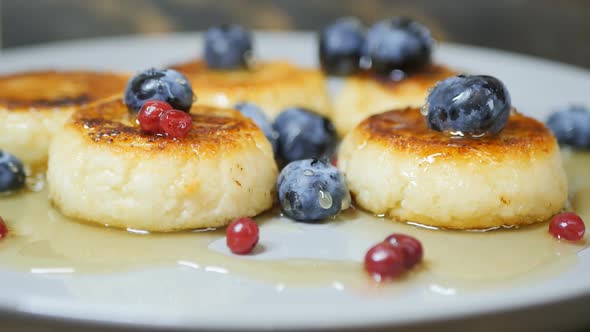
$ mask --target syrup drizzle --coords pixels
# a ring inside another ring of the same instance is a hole
[[[261,226],[261,241],[252,256],[236,256],[224,251],[224,230],[207,229],[169,234],[156,234],[134,229],[120,230],[77,222],[63,216],[49,204],[45,190],[0,198],[0,211],[12,232],[7,239],[0,241],[0,264],[2,268],[34,274],[86,274],[115,273],[157,266],[197,269],[249,278],[283,287],[330,287],[358,292],[371,287],[371,281],[362,268],[362,257],[368,248],[392,233],[405,233],[416,237],[424,244],[425,262],[399,282],[386,285],[394,289],[413,283],[438,288],[429,290],[449,295],[468,290],[505,285],[509,282],[530,282],[531,278],[543,278],[561,273],[576,262],[576,253],[588,246],[588,236],[577,244],[554,240],[548,233],[546,223],[511,229],[504,228],[481,231],[459,231],[441,230],[414,224],[395,223],[351,208],[333,220],[319,225],[300,224],[281,217],[277,212],[270,212],[257,218]],[[572,191],[571,202],[573,209],[586,220],[590,220],[590,174],[585,170],[590,162],[590,153],[566,153],[564,157]],[[285,257],[271,257],[274,252],[287,252]],[[332,236],[334,241],[325,242],[325,236]],[[339,245],[327,248],[326,243]]]

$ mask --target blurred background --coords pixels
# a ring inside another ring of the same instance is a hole
[[[0,14],[1,48],[8,48],[62,40],[135,34],[155,34],[182,31],[202,30],[214,24],[227,23],[238,23],[251,28],[281,30],[297,29],[308,30],[318,30],[325,24],[341,16],[353,15],[358,17],[368,24],[385,17],[399,15],[411,16],[428,25],[439,40],[496,48],[538,56],[590,68],[590,0],[454,0],[450,1],[428,0],[208,0],[113,0],[92,1],[72,0],[0,0]]]

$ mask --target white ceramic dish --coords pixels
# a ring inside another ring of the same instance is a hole
[[[148,266],[130,271],[87,274],[66,273],[44,274],[14,272],[0,264],[0,317],[7,326],[31,327],[56,326],[75,328],[82,325],[103,330],[107,328],[252,329],[364,328],[376,327],[425,329],[437,326],[470,329],[476,324],[482,331],[503,326],[503,330],[588,324],[590,317],[579,315],[569,318],[581,304],[590,305],[590,249],[579,253],[577,263],[552,277],[532,281],[528,284],[501,289],[482,289],[475,292],[458,292],[435,283],[404,289],[395,296],[381,297],[364,296],[347,291],[337,284],[319,288],[285,288],[278,284],[262,282],[226,273],[215,266],[200,267],[181,265],[166,267]],[[436,52],[437,61],[469,72],[491,74],[501,78],[511,91],[514,104],[525,113],[544,119],[553,108],[574,103],[590,105],[590,71],[524,56],[465,46],[442,44]],[[4,51],[0,56],[0,73],[41,68],[85,68],[134,71],[150,66],[159,66],[185,60],[199,53],[200,40],[196,34],[176,34],[163,36],[90,40],[47,45]],[[272,234],[281,230],[266,229],[271,249],[251,259],[298,258],[349,259],[361,261],[367,242],[348,242],[349,235],[336,232],[327,224],[319,226],[301,225],[296,235],[272,242]],[[257,35],[257,54],[264,58],[285,58],[310,67],[317,63],[314,35],[303,33],[262,33]],[[212,250],[224,250],[223,245],[214,243]],[[553,318],[546,314],[547,310],[560,313]],[[319,246],[330,250],[318,250]]]

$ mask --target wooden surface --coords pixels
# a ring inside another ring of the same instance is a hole
[[[113,0],[91,1],[65,0],[0,0],[2,47],[6,48],[24,45],[77,38],[201,30],[213,25],[228,22],[239,23],[252,28],[283,30],[290,29],[318,30],[328,22],[341,16],[354,15],[369,23],[388,16],[405,15],[413,17],[427,24],[441,40],[484,46],[539,56],[590,68],[590,1],[586,0],[407,0],[241,0]]]

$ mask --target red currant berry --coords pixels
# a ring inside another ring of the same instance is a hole
[[[555,237],[559,239],[564,239],[570,241],[576,241],[580,240],[584,236],[585,230],[585,225],[583,221],[577,214],[570,212],[567,212],[558,214],[552,218],[549,227],[549,233]]]
[[[391,245],[400,247],[404,252],[405,256],[406,268],[411,268],[417,264],[422,260],[423,254],[423,248],[420,242],[414,237],[402,234],[392,234],[383,241],[391,244]]]
[[[0,239],[7,237],[8,233],[8,228],[3,219],[0,216]]]
[[[405,270],[405,259],[403,250],[399,247],[394,246],[386,242],[382,242],[369,249],[365,256],[364,264],[365,270],[375,277],[380,281],[386,278],[395,278],[402,274]]]
[[[335,156],[334,156],[331,161],[331,164],[336,167],[337,167],[338,162],[338,158]]]
[[[232,252],[236,254],[249,254],[259,241],[259,229],[257,224],[250,218],[239,218],[234,221],[227,227],[226,234],[226,241],[227,245]]]
[[[153,100],[155,101],[148,101],[144,103],[139,112],[137,118],[141,129],[146,132],[151,133],[157,133],[161,132],[160,123],[160,118],[163,112],[172,109],[171,105],[163,101]]]
[[[190,131],[192,127],[192,118],[189,114],[179,110],[169,110],[161,114],[159,126],[165,134],[170,137],[175,138],[182,138],[187,136]]]

